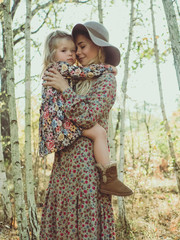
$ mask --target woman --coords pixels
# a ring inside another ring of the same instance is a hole
[[[40,237],[41,240],[82,240],[86,239],[91,240],[111,240],[115,239],[113,214],[110,195],[104,195],[99,192],[99,176],[93,153],[92,141],[85,137],[81,137],[64,150],[56,154],[45,201],[45,204],[42,215],[42,221]],[[91,128],[97,122],[107,130],[108,124],[108,114],[115,101],[116,89],[116,81],[114,75],[110,73],[106,73],[94,81],[88,80],[78,83],[76,87],[76,93],[71,89],[65,79],[55,69],[51,69],[49,73],[47,73],[45,86],[51,86],[62,92],[65,103],[64,107],[66,116],[76,124],[85,129]],[[78,24],[73,28],[72,33],[74,39],[77,47],[77,57],[82,66],[87,66],[90,64],[104,62],[116,66],[120,63],[120,53],[117,48],[108,43],[109,38],[108,33],[104,26],[96,22],[88,22],[84,24]]]

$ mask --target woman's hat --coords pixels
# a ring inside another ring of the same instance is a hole
[[[76,34],[77,35],[79,31],[84,31],[88,32],[89,36],[93,43],[104,48],[106,57],[106,63],[116,66],[120,63],[120,53],[119,49],[109,43],[109,34],[106,28],[101,24],[97,22],[93,21],[90,21],[83,24],[76,24],[72,30],[72,35],[74,39]]]

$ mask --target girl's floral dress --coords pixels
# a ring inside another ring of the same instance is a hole
[[[52,87],[43,87],[42,92],[42,101],[40,109],[39,128],[39,134],[40,138],[39,145],[39,152],[42,157],[50,153],[59,151],[71,144],[82,134],[81,128],[77,126],[65,116],[64,111],[64,100],[62,94]],[[63,76],[67,78],[70,85],[72,86],[71,78],[75,81],[80,80],[84,80],[87,78],[93,78],[98,77],[104,72],[112,72],[113,70],[110,65],[100,64],[99,65],[95,64],[91,65],[88,67],[83,67],[71,65],[65,62],[58,62],[50,67],[55,67]]]
[[[49,184],[46,195],[45,202],[42,213],[42,218],[40,236],[40,240],[115,240],[115,235],[113,213],[110,195],[102,195],[99,191],[99,176],[93,152],[93,143],[90,139],[81,136],[73,143],[63,150],[55,153],[55,158]],[[70,87],[61,94],[64,100],[64,110],[66,117],[75,123],[79,128],[91,128],[97,122],[108,131],[108,118],[109,112],[115,100],[116,90],[116,81],[114,75],[110,73],[106,73],[95,80],[92,87],[86,96],[77,95]]]

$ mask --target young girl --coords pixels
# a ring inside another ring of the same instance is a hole
[[[96,123],[93,128],[87,129],[82,129],[74,124],[73,122],[68,120],[64,114],[63,109],[63,99],[61,94],[51,87],[43,87],[42,94],[42,102],[40,110],[40,115],[39,128],[40,138],[39,151],[41,156],[44,156],[50,153],[62,150],[63,149],[74,142],[78,137],[82,136],[87,137],[94,141],[94,154],[97,162],[105,166],[105,165],[109,164],[109,154],[105,129]],[[94,64],[88,67],[82,67],[73,65],[76,61],[76,48],[71,36],[64,32],[58,30],[48,35],[45,43],[44,58],[44,65],[43,72],[48,71],[49,68],[53,67],[57,69],[61,74],[67,78],[70,86],[73,87],[73,79],[74,81],[98,77],[104,72],[116,72],[116,68],[112,66],[103,64],[99,65]]]

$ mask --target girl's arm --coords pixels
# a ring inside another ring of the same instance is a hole
[[[115,67],[108,64],[93,64],[89,66],[85,67],[79,66],[69,65],[68,63],[59,61],[61,62],[56,63],[54,66],[64,77],[70,77],[74,80],[82,80],[87,79],[96,78],[103,74],[105,72],[114,73],[116,76],[117,70]]]

